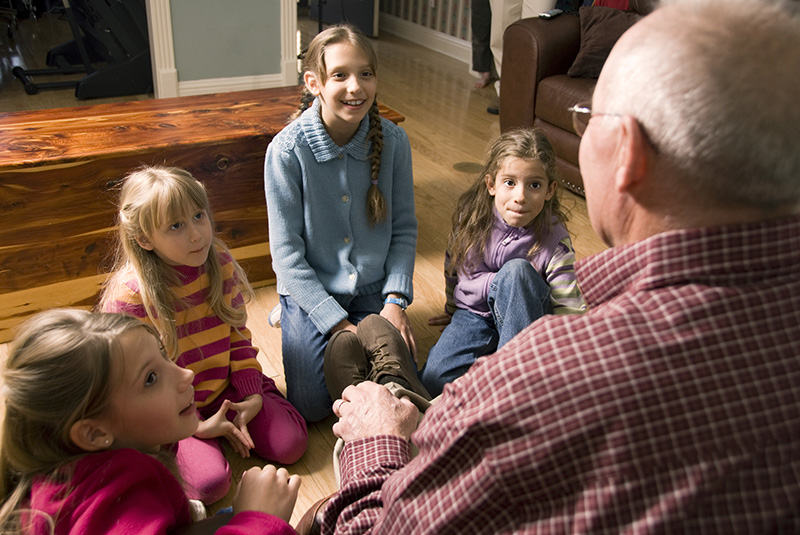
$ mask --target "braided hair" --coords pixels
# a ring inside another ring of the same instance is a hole
[[[332,26],[319,33],[300,56],[303,61],[303,71],[311,73],[324,84],[327,72],[324,54],[327,47],[334,44],[347,43],[364,53],[373,71],[377,71],[377,56],[365,34],[355,27],[347,24]],[[385,198],[378,187],[378,183],[383,145],[383,130],[376,97],[368,111],[369,127],[367,135],[367,143],[371,143],[370,159],[371,167],[370,179],[371,184],[368,190],[366,203],[368,219],[372,227],[386,219],[387,213]],[[304,83],[301,87],[301,102],[292,118],[293,120],[300,116],[302,112],[311,107],[315,97]]]

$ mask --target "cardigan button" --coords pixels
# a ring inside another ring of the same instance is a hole
[[[343,195],[342,198],[342,202],[347,203],[349,201],[349,197],[347,195]]]

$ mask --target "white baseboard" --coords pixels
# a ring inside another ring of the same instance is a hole
[[[284,75],[278,74],[236,77],[212,79],[206,79],[195,81],[186,81],[178,83],[178,96],[186,96],[228,92],[233,91],[279,87],[286,86]]]
[[[469,64],[471,60],[471,43],[396,17],[381,12],[379,24],[380,32],[385,32],[415,43],[465,63]]]

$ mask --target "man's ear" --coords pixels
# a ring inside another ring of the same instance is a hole
[[[306,71],[303,75],[303,79],[306,86],[313,96],[318,96],[321,90],[319,82],[317,78],[313,73]]]
[[[641,127],[636,119],[630,116],[623,116],[620,120],[620,138],[617,153],[615,185],[619,192],[630,192],[640,186],[647,175],[649,164],[649,153],[650,145]]]
[[[135,239],[139,246],[146,250],[152,251],[154,249],[154,245],[149,241],[147,237],[143,235],[138,235]]]
[[[83,419],[76,422],[71,426],[69,434],[70,438],[75,445],[81,449],[88,452],[93,452],[107,449],[114,443],[114,436],[110,431],[102,422],[92,419]]]

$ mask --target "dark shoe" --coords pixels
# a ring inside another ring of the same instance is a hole
[[[369,364],[365,350],[355,333],[347,330],[342,330],[334,333],[328,342],[324,354],[323,368],[326,385],[332,400],[341,398],[342,391],[349,385],[357,384],[366,380],[369,370]]]
[[[499,103],[493,103],[488,106],[486,110],[489,114],[498,115],[499,115]]]
[[[295,529],[299,535],[319,535],[321,532],[321,526],[323,522],[323,516],[324,510],[328,503],[332,495],[330,495],[319,500],[312,505],[301,518]]]
[[[367,380],[382,384],[389,382],[395,382],[430,401],[431,397],[418,378],[416,368],[407,345],[401,334],[388,320],[377,314],[373,314],[368,316],[358,324],[357,335],[367,354],[367,358],[371,365],[371,369],[367,376]]]

